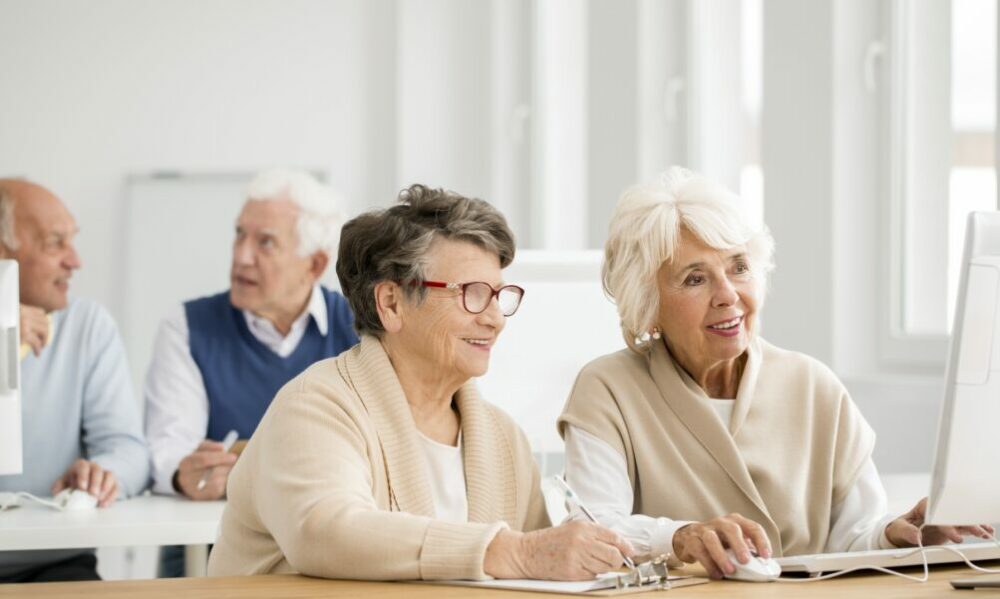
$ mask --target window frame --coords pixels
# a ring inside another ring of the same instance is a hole
[[[884,220],[887,233],[884,237],[884,271],[882,296],[884,300],[879,342],[879,359],[888,366],[930,369],[943,372],[950,338],[949,334],[917,333],[906,330],[904,308],[906,290],[906,235],[910,235],[908,217],[914,189],[918,186],[913,166],[916,145],[920,143],[912,126],[916,113],[935,108],[920,104],[930,95],[920,92],[920,83],[908,75],[918,43],[927,44],[927,39],[913,33],[914,11],[943,11],[950,25],[951,3],[915,3],[904,0],[892,0],[885,5],[886,40],[888,48],[883,73],[882,113],[884,117],[883,152],[886,168],[881,171],[888,174],[883,181],[884,197],[888,198]],[[950,129],[950,102],[946,107]],[[950,36],[946,39],[950,57]],[[940,142],[950,144],[950,138]]]

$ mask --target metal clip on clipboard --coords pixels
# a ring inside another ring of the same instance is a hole
[[[662,554],[650,560],[639,564],[629,572],[621,574],[615,577],[615,588],[619,590],[632,589],[656,589],[669,590],[671,586],[667,563],[670,554]]]

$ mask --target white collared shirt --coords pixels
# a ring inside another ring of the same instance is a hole
[[[328,329],[328,315],[325,299],[319,285],[314,285],[308,304],[302,314],[293,322],[288,334],[283,336],[268,319],[258,316],[247,310],[242,311],[249,330],[256,339],[282,358],[288,357],[296,349],[308,326],[309,317],[313,318],[317,325],[319,332],[325,336]]]
[[[172,478],[181,460],[194,451],[204,438],[208,429],[209,409],[207,392],[201,373],[190,352],[188,326],[184,307],[181,303],[161,321],[154,344],[153,355],[146,377],[144,387],[146,435],[153,461],[153,489],[156,493],[175,494]],[[314,320],[320,333],[326,335],[329,327],[328,314],[325,298],[318,284],[313,287],[308,304],[301,315],[294,321],[288,334],[283,337],[271,322],[246,310],[242,311],[250,333],[270,350],[284,359],[294,352],[306,331],[310,317]]]

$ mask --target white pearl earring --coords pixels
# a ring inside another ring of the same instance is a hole
[[[659,329],[659,328],[654,327],[650,336],[651,336],[652,339],[657,340],[661,339],[661,333]]]

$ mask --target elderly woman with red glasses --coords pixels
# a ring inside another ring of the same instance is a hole
[[[318,577],[384,580],[513,578],[582,579],[621,566],[632,547],[609,529],[581,521],[550,528],[527,438],[506,414],[481,399],[471,379],[483,375],[506,319],[515,313],[525,291],[503,281],[502,270],[514,260],[514,238],[502,215],[486,202],[415,184],[400,194],[400,203],[388,209],[366,213],[347,223],[342,232],[336,273],[354,314],[361,343],[336,358],[317,363],[287,384],[277,395],[230,476],[220,538],[210,557],[210,575],[298,572]]]

